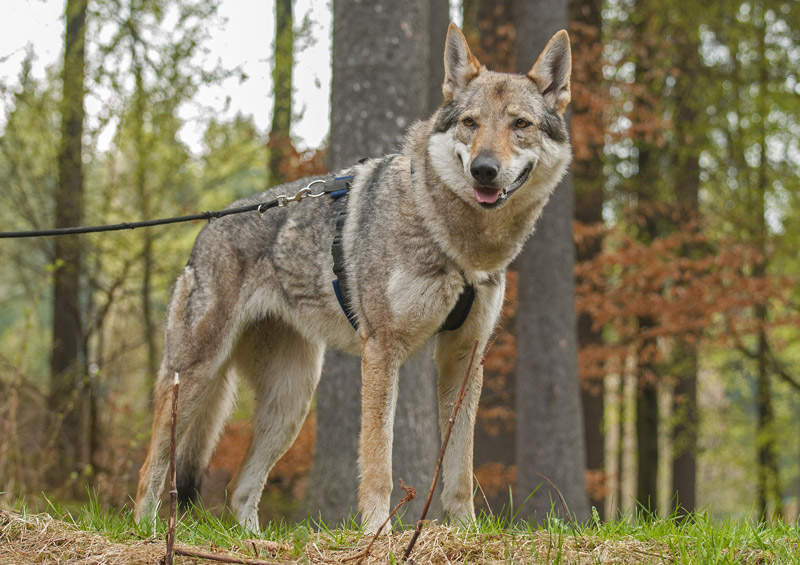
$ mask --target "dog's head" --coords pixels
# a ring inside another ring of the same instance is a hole
[[[492,72],[483,67],[471,52],[464,36],[457,26],[449,24],[444,55],[445,79],[443,85],[444,103],[435,116],[434,130],[428,145],[428,150],[434,169],[446,185],[460,197],[475,206],[490,209],[502,207],[515,192],[551,191],[566,169],[571,155],[566,124],[563,116],[570,99],[571,56],[569,38],[566,31],[560,31],[552,37],[528,73],[523,75]]]

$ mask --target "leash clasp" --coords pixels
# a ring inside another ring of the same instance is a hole
[[[300,189],[298,192],[291,196],[283,195],[278,195],[276,199],[278,203],[278,207],[285,207],[289,202],[299,201],[305,198],[317,198],[325,195],[325,192],[313,193],[311,187],[316,184],[325,184],[325,181],[321,179],[317,179],[308,184],[306,187]]]

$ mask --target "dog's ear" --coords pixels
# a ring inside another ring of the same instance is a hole
[[[450,23],[448,29],[445,45],[444,56],[444,64],[445,76],[442,88],[445,101],[450,100],[455,91],[466,86],[481,71],[481,65],[475,56],[471,53],[466,40],[461,30],[454,23]]]
[[[527,75],[537,86],[549,107],[562,114],[571,100],[570,88],[571,56],[570,40],[566,30],[560,30],[551,38]]]

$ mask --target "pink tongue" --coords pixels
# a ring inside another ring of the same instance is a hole
[[[474,187],[474,193],[476,200],[480,203],[493,204],[498,200],[500,193],[499,189],[495,190],[495,189],[480,187]]]

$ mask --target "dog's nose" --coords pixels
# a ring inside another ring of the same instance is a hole
[[[500,164],[496,158],[490,155],[481,153],[471,162],[470,171],[473,177],[481,184],[489,184],[497,177],[499,170]]]

